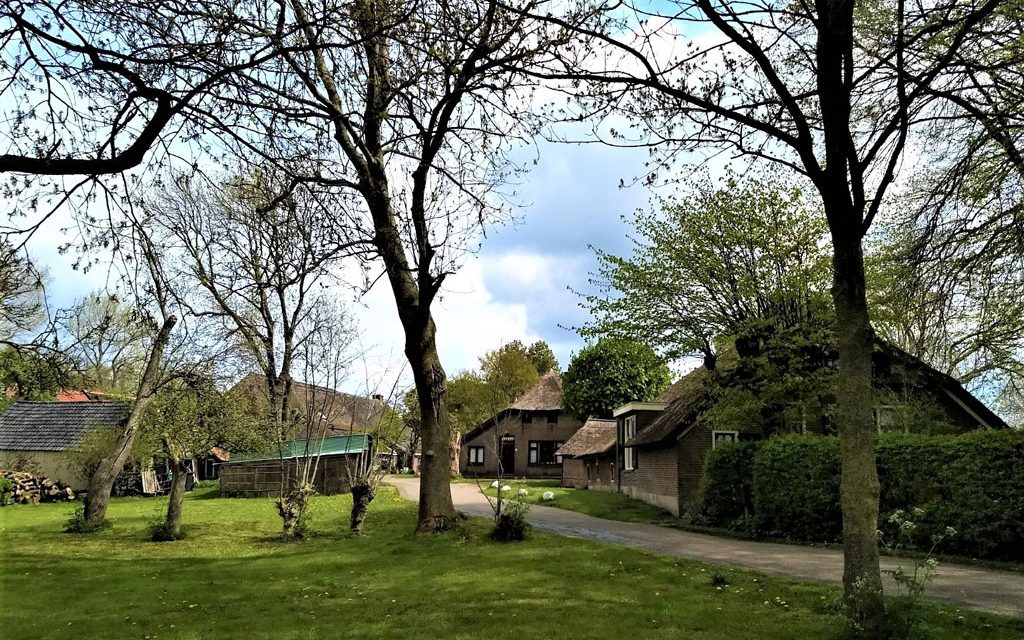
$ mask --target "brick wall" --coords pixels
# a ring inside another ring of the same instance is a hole
[[[707,425],[697,424],[680,438],[678,450],[679,456],[678,493],[681,511],[687,511],[699,506],[703,490],[704,466],[706,458],[712,447],[712,431]]]
[[[674,439],[662,445],[637,448],[637,464],[634,470],[622,470],[620,476],[620,491],[629,496],[664,508],[677,515],[679,511],[678,490],[678,454]]]

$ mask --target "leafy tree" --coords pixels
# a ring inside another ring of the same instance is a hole
[[[763,321],[787,328],[807,322],[822,299],[827,297],[828,263],[824,221],[799,188],[775,181],[730,178],[719,189],[706,181],[691,189],[685,197],[664,207],[660,212],[638,212],[629,222],[635,230],[632,256],[620,257],[596,249],[599,266],[591,281],[600,293],[582,296],[595,319],[580,330],[585,337],[622,336],[649,344],[670,358],[700,354],[709,368],[714,368],[718,340],[736,336],[750,321]]]
[[[172,477],[168,506],[164,522],[154,530],[154,538],[160,540],[173,540],[181,537],[182,513],[186,475],[185,460],[204,454],[216,445],[232,451],[266,451],[276,439],[272,422],[242,394],[220,391],[209,376],[199,375],[174,381],[160,389],[148,407],[142,420],[140,440],[149,442],[156,447],[151,453],[165,458]]]
[[[606,338],[586,347],[573,357],[563,379],[563,406],[566,411],[583,419],[589,416],[610,417],[613,409],[630,401],[651,401],[668,386],[671,380],[670,370],[663,360],[659,358],[651,348],[638,342],[621,338]]]
[[[449,408],[453,429],[461,433],[468,432],[505,408],[524,392],[536,384],[539,379],[539,373],[530,354],[532,349],[541,356],[541,362],[550,362],[553,358],[548,359],[544,354],[550,354],[550,349],[541,341],[536,342],[528,348],[521,341],[515,340],[485,354],[480,359],[480,372],[464,371],[449,380]]]
[[[839,356],[837,416],[841,445],[845,601],[853,621],[874,639],[887,636],[887,628],[877,543],[879,490],[872,411],[871,355],[874,343],[866,293],[863,239],[890,195],[907,148],[935,120],[979,121],[979,116],[953,99],[959,96],[985,105],[984,96],[974,89],[979,74],[947,72],[975,47],[984,48],[990,27],[1000,27],[1010,41],[1019,36],[1019,21],[1005,21],[997,12],[1004,2],[952,0],[923,4],[878,5],[848,0],[744,5],[706,0],[678,0],[655,6],[627,1],[598,3],[599,16],[582,28],[556,14],[538,11],[535,18],[575,32],[574,46],[547,61],[539,77],[572,82],[585,114],[616,112],[630,118],[631,129],[611,131],[618,144],[636,143],[656,150],[648,180],[657,182],[660,170],[672,167],[679,153],[702,149],[740,153],[753,161],[767,161],[803,174],[817,190],[828,225],[832,251],[832,291]],[[682,47],[673,45],[684,34],[701,34]]]
[[[949,375],[976,392],[998,393],[1024,378],[1024,300],[1019,293],[1024,286],[1024,269],[1009,255],[1006,259],[971,263],[962,256],[951,256],[941,260],[921,260],[921,246],[930,244],[925,232],[893,224],[880,239],[881,246],[868,255],[868,281],[873,325],[887,340]]]
[[[538,340],[530,345],[527,349],[527,355],[536,369],[538,374],[542,376],[550,371],[560,371],[559,364],[550,346],[544,340]]]
[[[137,311],[122,303],[117,297],[101,292],[97,292],[78,301],[65,315],[62,321],[63,329],[68,343],[65,349],[75,360],[87,386],[113,392],[121,392],[134,390],[147,356],[147,343],[152,336],[152,328],[140,318]]]
[[[57,391],[64,387],[70,376],[71,365],[60,353],[52,351],[41,351],[25,348],[4,347],[0,352],[0,384],[9,395],[13,392],[11,400],[53,400]],[[7,393],[0,401],[0,405],[5,405],[9,402]]]

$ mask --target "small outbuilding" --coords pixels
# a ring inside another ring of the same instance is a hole
[[[129,407],[126,403],[85,401],[79,402],[34,402],[22,401],[14,404],[0,415],[0,468],[19,471],[27,471],[65,483],[77,491],[87,488],[88,480],[71,462],[70,452],[96,434],[121,427],[129,414]]]
[[[583,425],[555,454],[562,457],[562,486],[573,488],[616,491],[615,457],[616,431],[617,420],[613,419],[603,419],[591,417]]]
[[[319,458],[313,484],[319,494],[328,495],[347,493],[351,490],[349,472],[355,465],[373,455],[372,438],[366,434],[327,437],[317,441],[295,440],[282,442],[277,450],[261,455],[232,455],[230,460],[220,464],[220,495],[230,497],[264,497],[280,495],[282,486],[292,487],[297,484],[302,465],[313,458],[319,449]]]

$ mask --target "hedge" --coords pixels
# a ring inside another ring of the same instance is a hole
[[[932,536],[951,526],[958,534],[944,541],[938,552],[1001,560],[1024,561],[1024,433],[1012,431],[980,431],[960,436],[941,436],[886,434],[879,438],[877,453],[880,484],[880,528],[890,534],[887,517],[896,510],[922,509],[924,514],[916,517],[915,544],[927,550]],[[842,528],[839,495],[839,450],[837,437],[785,436],[735,447],[719,447],[707,458],[704,499],[699,518],[703,523],[765,536],[827,543],[840,540]],[[742,487],[752,499],[747,503],[735,496]]]

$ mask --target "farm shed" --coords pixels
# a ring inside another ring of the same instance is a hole
[[[77,491],[85,489],[88,481],[70,462],[68,453],[96,433],[121,427],[129,412],[128,404],[113,402],[34,402],[22,401],[14,404],[0,416],[0,467],[15,471],[27,471],[64,482]]]
[[[296,483],[301,466],[310,456],[314,456],[319,443],[320,457],[313,483],[317,491],[324,496],[350,492],[348,477],[349,465],[356,465],[360,456],[372,456],[372,438],[364,433],[352,435],[327,437],[320,441],[311,441],[308,448],[306,440],[294,440],[281,443],[280,450],[260,455],[232,455],[231,460],[220,465],[220,492],[222,496],[235,497],[257,497],[278,496],[284,479],[290,488]]]

